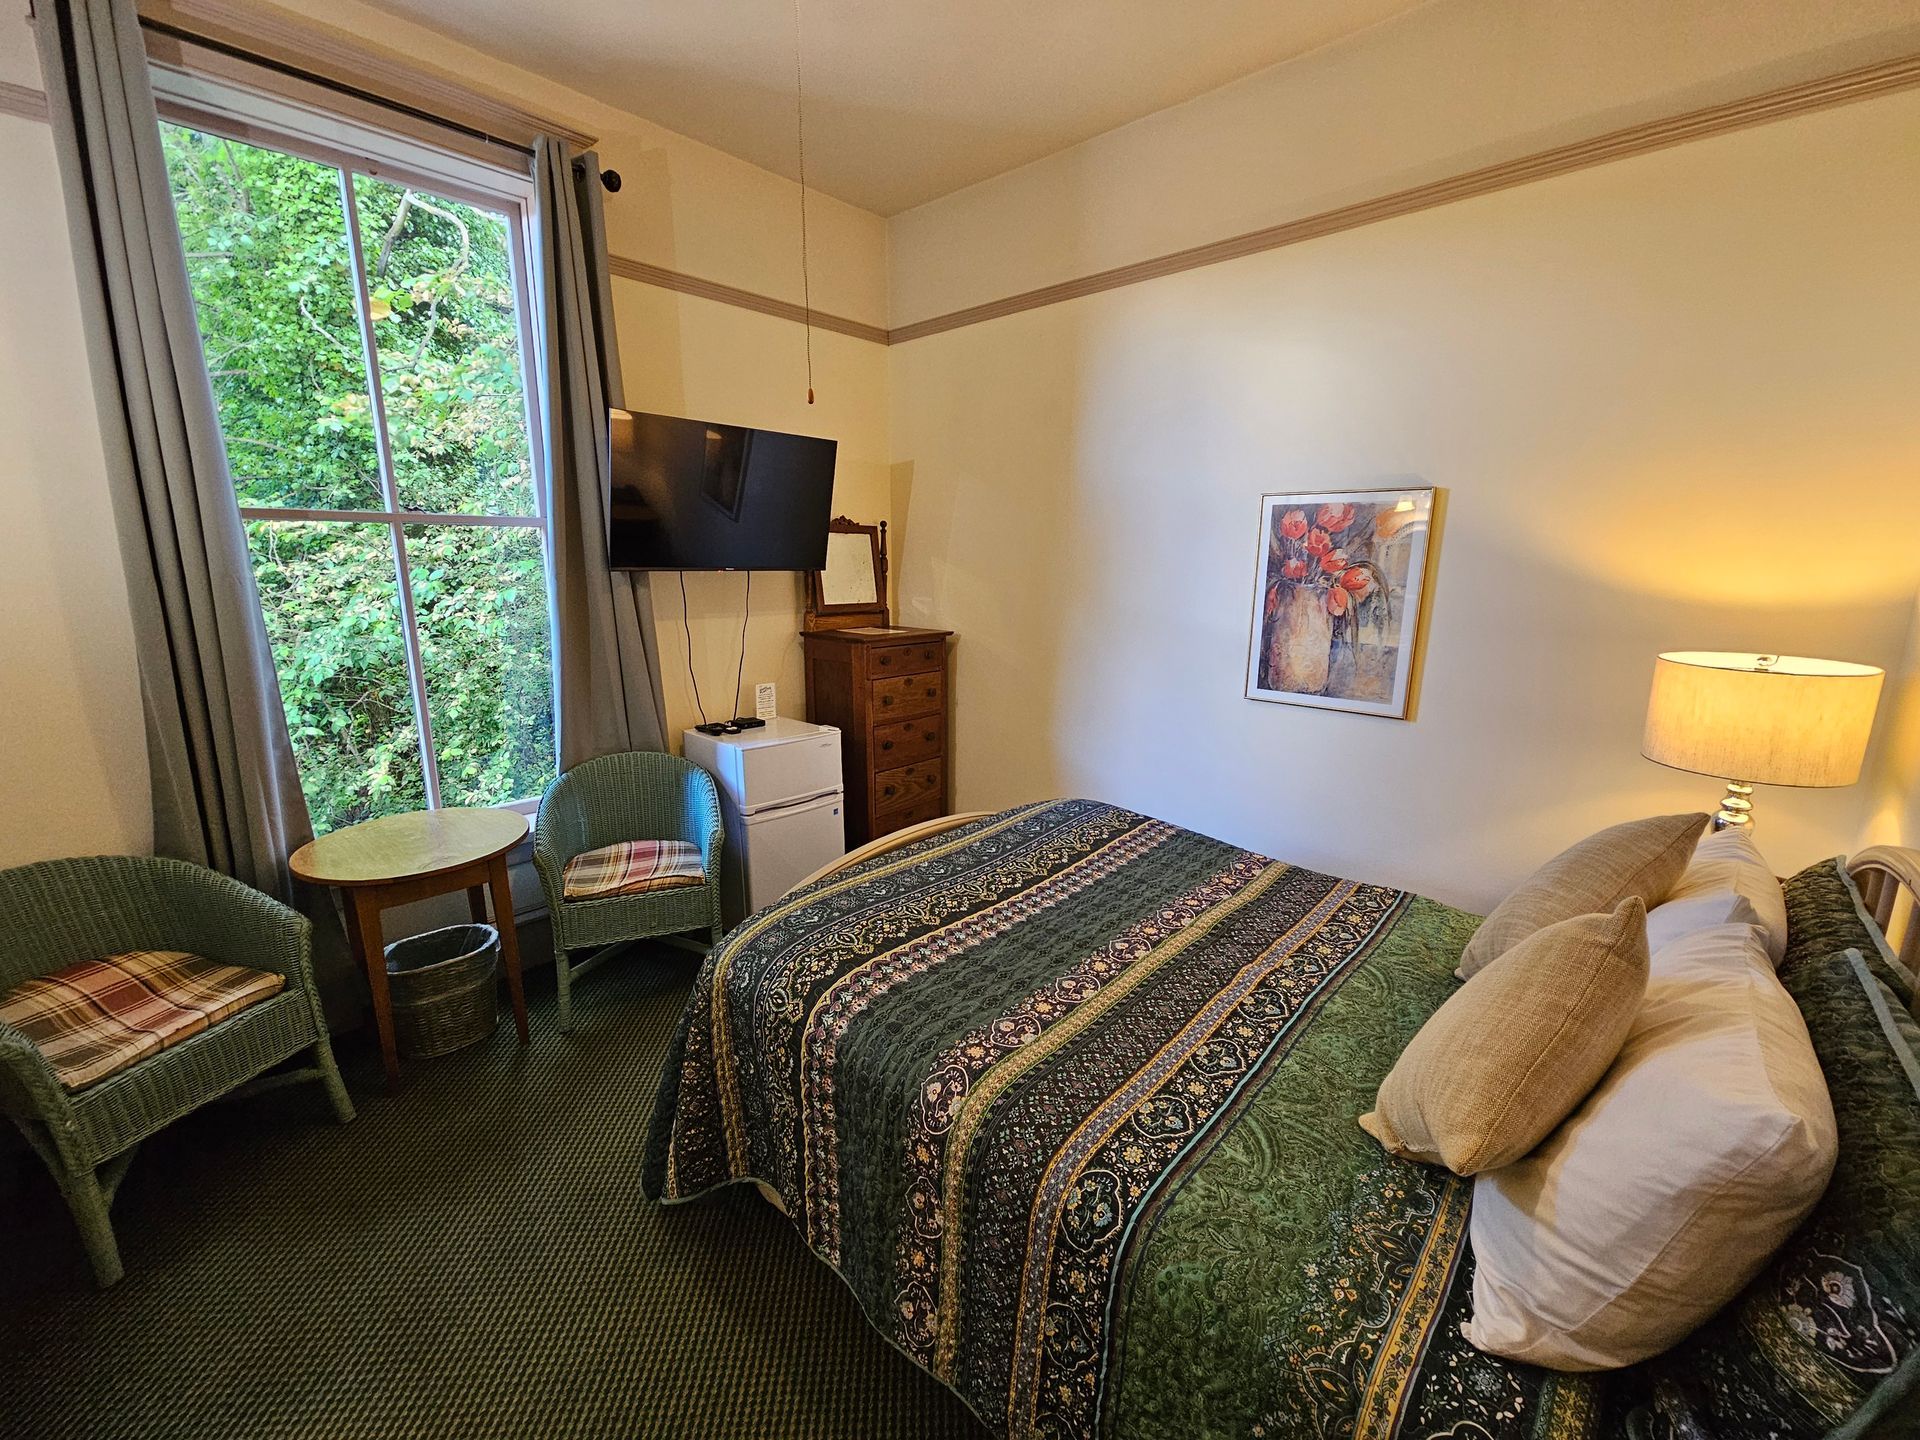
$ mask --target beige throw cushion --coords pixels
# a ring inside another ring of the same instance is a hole
[[[1611,827],[1586,838],[1544,864],[1494,909],[1464,949],[1457,975],[1466,980],[1535,931],[1579,915],[1613,911],[1625,898],[1638,897],[1648,909],[1662,902],[1684,872],[1708,817],[1698,813],[1655,817]]]
[[[1380,1087],[1374,1111],[1360,1118],[1360,1125],[1396,1155],[1441,1164],[1464,1176],[1508,1164],[1532,1151],[1590,1091],[1616,1057],[1646,990],[1648,971],[1644,907],[1637,897],[1623,901],[1612,914],[1584,915],[1540,929],[1488,966],[1481,976],[1449,997],[1414,1037]]]
[[[1622,1051],[1598,1087],[1539,1149],[1514,1165],[1476,1178],[1470,1226],[1476,1267],[1469,1338],[1483,1350],[1554,1369],[1587,1370],[1631,1365],[1676,1343],[1736,1296],[1818,1201],[1837,1159],[1837,1131],[1826,1085],[1798,1008],[1775,977],[1761,930],[1736,922],[1689,934],[1655,956],[1647,995]]]

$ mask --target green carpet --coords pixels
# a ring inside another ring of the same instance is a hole
[[[697,962],[664,948],[618,959],[577,986],[575,1035],[556,1030],[549,981],[533,999],[533,1044],[523,1051],[506,1020],[488,1044],[410,1067],[400,1095],[386,1097],[370,1050],[343,1044],[340,1053],[360,1114],[350,1126],[333,1124],[317,1085],[282,1089],[203,1109],[145,1144],[114,1207],[127,1278],[110,1291],[96,1291],[56,1191],[29,1155],[0,1197],[0,1435],[49,1440],[258,1440],[384,1437],[956,1437],[977,1440],[986,1433],[962,1405],[870,1330],[848,1290],[807,1252],[788,1223],[744,1186],[666,1210],[639,1197],[638,1169],[661,1057]]]

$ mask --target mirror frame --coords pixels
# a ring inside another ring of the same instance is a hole
[[[829,521],[828,534],[866,534],[872,547],[876,592],[874,601],[832,605],[824,603],[823,571],[811,571],[807,573],[808,595],[807,620],[809,629],[835,629],[868,625],[889,626],[888,584],[887,521],[873,525],[863,524],[844,516],[835,516]]]

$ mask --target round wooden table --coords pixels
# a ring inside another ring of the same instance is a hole
[[[342,888],[351,906],[350,941],[368,979],[389,1088],[398,1088],[399,1072],[380,914],[384,908],[465,888],[474,922],[487,923],[487,893],[489,889],[520,1041],[529,1039],[521,969],[505,855],[529,832],[526,817],[516,812],[490,808],[447,808],[375,818],[319,837],[296,850],[289,863],[293,874],[306,882]]]

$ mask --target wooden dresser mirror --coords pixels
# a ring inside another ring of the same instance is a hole
[[[829,522],[826,569],[808,573],[808,601],[803,628],[812,631],[889,625],[887,522],[869,526],[838,515]]]

